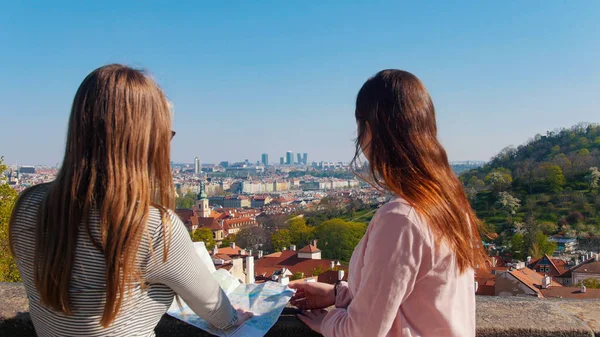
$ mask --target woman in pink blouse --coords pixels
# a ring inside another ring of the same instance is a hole
[[[342,282],[334,286],[322,283],[302,283],[290,285],[297,290],[291,302],[304,310],[299,318],[311,328],[327,337],[426,336],[475,336],[475,307],[474,268],[486,261],[479,233],[480,222],[472,211],[461,184],[452,171],[445,151],[438,139],[434,107],[428,92],[420,80],[410,73],[398,70],[383,70],[367,81],[358,93],[355,114],[358,130],[354,163],[358,161],[361,153],[369,160],[371,180],[377,186],[395,195],[394,199],[379,209],[369,225],[365,235],[355,249],[350,262],[348,283]],[[335,309],[324,310],[334,304]]]

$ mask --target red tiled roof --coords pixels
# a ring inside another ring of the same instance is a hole
[[[224,269],[230,271],[233,266],[232,264],[225,264],[221,265],[218,265],[214,267],[218,270],[219,269]]]
[[[282,254],[282,252],[277,252],[267,255],[263,256],[265,257],[280,257]]]
[[[338,275],[338,271],[332,270],[328,270],[323,273],[317,277],[317,281],[326,283],[331,284],[335,284],[338,280],[339,279]],[[347,281],[348,277],[348,274],[347,269],[343,269],[347,272],[344,273],[343,281]]]
[[[527,268],[519,270],[513,270],[508,272],[518,280],[536,292],[536,293],[541,294],[540,290],[541,288],[543,275],[541,275],[533,270]],[[564,287],[553,279],[552,279],[549,287]]]
[[[331,260],[319,260],[315,259],[299,258],[297,252],[290,250],[268,255],[260,259],[255,260],[255,275],[263,275],[268,276],[272,275],[274,271],[284,268],[288,269],[293,273],[301,272],[305,274],[305,276],[312,276],[313,271],[316,269],[320,269],[324,272],[330,269]],[[347,272],[348,270],[347,265],[339,267]]]
[[[545,261],[548,261],[550,266],[551,266],[550,270],[547,274],[552,277],[560,277],[569,272],[569,267],[566,262],[560,259],[552,259],[550,256],[546,255],[541,258],[535,260],[531,260],[528,266],[530,269],[537,270],[537,267]],[[543,264],[547,265],[546,263]]]
[[[239,255],[239,251],[242,250],[244,251],[244,249],[238,246],[234,247],[236,248],[226,247],[218,248],[217,256],[222,254],[230,256],[235,256]],[[212,254],[212,250],[211,249],[210,254]]]
[[[245,217],[241,218],[237,218],[229,219],[223,221],[224,225],[232,225],[246,223],[248,222],[255,223],[255,220],[251,218]]]
[[[208,228],[212,230],[213,231],[221,230],[223,229],[221,225],[217,222],[215,218],[206,218],[198,217],[197,220],[200,227]]]
[[[320,250],[316,247],[311,244],[309,244],[298,251],[298,252],[305,253],[313,253],[320,252]]]
[[[600,299],[600,289],[586,289],[585,293],[581,292],[580,288],[572,287],[550,287],[547,289],[542,289],[540,290],[544,297],[549,298],[563,298],[586,299]]]
[[[191,219],[194,215],[194,214],[193,210],[189,209],[176,209],[175,212],[184,224],[186,224],[190,223],[190,217]]]
[[[486,268],[480,268],[475,271],[475,280],[478,284],[478,288],[476,294],[478,295],[491,296],[495,296],[495,284],[496,278],[494,272],[503,271],[507,271],[509,267],[496,267],[492,268],[488,267]]]
[[[573,272],[582,273],[589,273],[600,274],[600,262],[598,261],[591,260],[586,263],[584,263],[577,267],[572,270]]]
[[[218,252],[216,255],[213,255],[213,258],[221,259],[225,261],[229,261],[233,260],[229,255]]]

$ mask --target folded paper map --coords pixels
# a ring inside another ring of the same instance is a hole
[[[233,306],[251,311],[255,315],[242,325],[225,330],[216,328],[198,316],[181,300],[182,307],[181,309],[175,300],[167,313],[172,316],[217,336],[224,337],[263,337],[275,323],[294,292],[285,285],[273,282],[268,282],[260,284],[242,284],[227,271],[223,269],[216,270],[208,253],[203,243],[195,243],[197,251],[204,263],[210,264],[209,270],[213,271],[213,275],[230,300]]]

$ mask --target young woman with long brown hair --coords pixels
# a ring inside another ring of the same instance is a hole
[[[97,69],[85,78],[74,98],[68,128],[66,149],[62,166],[54,182],[35,186],[25,191],[17,201],[10,224],[10,242],[30,303],[30,312],[37,334],[41,336],[148,336],[154,334],[154,328],[177,294],[200,316],[218,327],[227,328],[244,322],[251,314],[233,308],[224,293],[197,255],[184,225],[171,210],[174,205],[174,189],[170,166],[171,115],[168,103],[163,93],[152,79],[140,71],[121,65],[108,65]]]
[[[383,70],[367,81],[358,93],[355,116],[358,130],[354,163],[362,153],[370,163],[370,180],[380,188],[395,195],[394,199],[379,209],[369,225],[366,234],[356,248],[350,262],[348,283],[339,283],[334,286],[321,283],[303,283],[291,285],[298,290],[291,302],[303,309],[311,309],[298,316],[311,328],[327,337],[428,336],[457,336],[466,337],[475,335],[475,307],[474,268],[484,263],[485,257],[478,228],[480,223],[471,208],[459,181],[452,171],[444,149],[438,140],[434,106],[426,89],[419,79],[410,73],[398,70]],[[322,309],[333,305],[337,308],[328,311]]]

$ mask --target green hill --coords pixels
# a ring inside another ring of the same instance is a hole
[[[545,237],[556,235],[584,240],[597,237],[600,233],[600,195],[598,191],[600,159],[600,125],[592,124],[579,124],[569,129],[563,129],[549,132],[545,135],[537,135],[526,143],[516,148],[510,147],[505,148],[486,165],[462,174],[460,178],[464,185],[473,207],[492,232],[499,234],[496,242],[507,246],[520,245],[520,240],[524,240],[523,247],[512,248],[519,255],[533,254],[539,256],[541,247],[545,245]],[[545,250],[550,252],[552,246]]]

